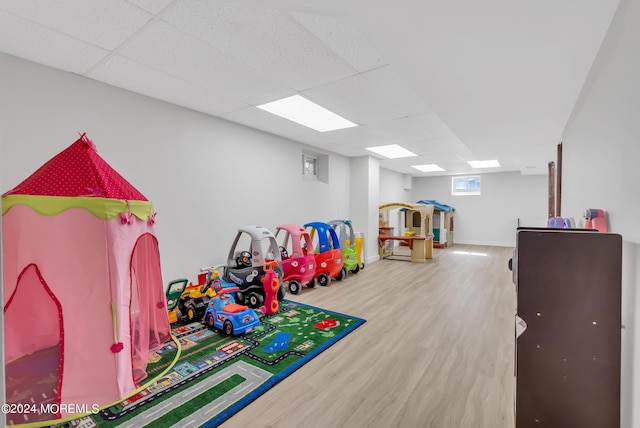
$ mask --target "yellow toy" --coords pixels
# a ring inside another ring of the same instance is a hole
[[[175,280],[170,282],[166,293],[169,322],[174,323],[186,318],[190,322],[201,320],[206,310],[209,300],[217,294],[211,285],[214,279],[219,276],[218,270],[207,268],[198,276],[199,283],[195,285],[190,282],[187,286],[188,280],[184,278]]]

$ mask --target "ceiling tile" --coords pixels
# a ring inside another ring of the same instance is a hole
[[[432,112],[432,110],[420,95],[406,83],[393,66],[385,66],[365,73],[362,75],[385,94],[389,101],[404,109],[406,115],[410,116]]]
[[[267,74],[298,92],[355,74],[357,72],[317,38],[290,16],[273,9],[247,6],[225,1],[185,0],[168,10],[163,19],[258,70]]]
[[[106,49],[113,50],[151,19],[152,15],[123,0],[96,1],[74,0],[57,1],[43,0],[0,0],[0,9],[20,17],[25,17],[31,21],[76,38]]]
[[[319,132],[254,107],[249,107],[223,115],[224,119],[297,141],[312,145],[350,157],[355,152],[358,156],[368,154],[364,147],[386,144],[388,140],[381,136],[370,131],[363,127],[355,127],[327,132]]]
[[[155,15],[156,15],[169,5],[168,4],[172,2],[172,0],[126,0],[130,3]]]
[[[120,56],[113,55],[90,72],[86,76],[99,81],[145,95],[213,115],[219,115],[246,107],[246,105],[234,99],[229,98],[216,92],[159,72]]]
[[[372,153],[364,149],[367,147],[391,144],[392,143],[387,136],[372,131],[363,126],[359,126],[330,132],[319,133],[308,141],[324,148],[331,145],[336,147],[336,152],[347,156],[351,156],[354,149],[358,156],[366,155]]]
[[[428,129],[430,133],[436,137],[455,137],[455,135],[448,127],[440,118],[437,114],[432,112],[422,115],[422,119],[424,126]]]
[[[170,75],[177,76],[196,84],[216,91],[254,105],[293,95],[294,91],[256,72],[256,71],[201,41],[162,21],[156,21],[148,26],[118,50],[119,54]]]
[[[305,91],[302,93],[313,101],[357,124],[364,125],[380,121],[387,121],[405,116],[404,110],[390,101],[383,91],[361,75],[358,75]]]
[[[443,149],[436,147],[425,146],[422,150],[418,149],[413,146],[408,146],[407,148],[421,155],[420,157],[424,158],[425,163],[437,163],[438,165],[445,162],[449,163],[454,162],[461,162],[466,164],[466,162],[462,159],[454,152],[451,150]]]
[[[414,141],[431,139],[435,137],[421,123],[422,116],[413,116],[411,117],[404,117],[387,121],[374,123],[364,126],[370,130],[385,135],[389,140],[398,143],[406,141]]]
[[[62,70],[82,74],[103,58],[108,55],[108,51],[83,42],[20,18],[0,10],[0,51],[12,55]]]
[[[290,13],[294,18],[354,68],[358,71],[362,72],[383,66],[387,64],[379,53],[371,47],[364,37],[352,26],[347,24],[343,21],[335,18],[310,14],[296,13]]]

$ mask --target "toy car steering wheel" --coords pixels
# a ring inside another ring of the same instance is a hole
[[[251,253],[247,251],[242,251],[236,258],[236,263],[238,267],[244,267],[242,268],[250,267],[252,266],[251,259]]]
[[[287,259],[289,256],[288,257],[288,252],[285,247],[281,246],[279,248],[282,261],[283,260]]]

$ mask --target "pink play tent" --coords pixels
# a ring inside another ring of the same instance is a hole
[[[6,394],[8,403],[36,403],[64,405],[57,414],[41,415],[40,420],[63,417],[84,405],[105,405],[121,400],[137,389],[145,378],[148,358],[171,337],[162,282],[158,244],[154,230],[155,214],[151,203],[99,156],[93,143],[83,134],[76,142],[50,160],[12,190],[2,195],[2,233],[4,298]]]

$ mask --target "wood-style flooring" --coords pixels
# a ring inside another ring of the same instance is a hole
[[[457,245],[434,251],[434,258],[423,265],[402,261],[383,260],[367,265],[363,271],[340,282],[334,281],[327,287],[303,288],[299,295],[286,294],[288,299],[364,318],[366,323],[282,381],[221,425],[222,428],[243,427],[346,427],[350,428],[367,427],[442,427],[497,428],[514,426],[514,342],[515,288],[507,264],[513,250],[509,248]]]

